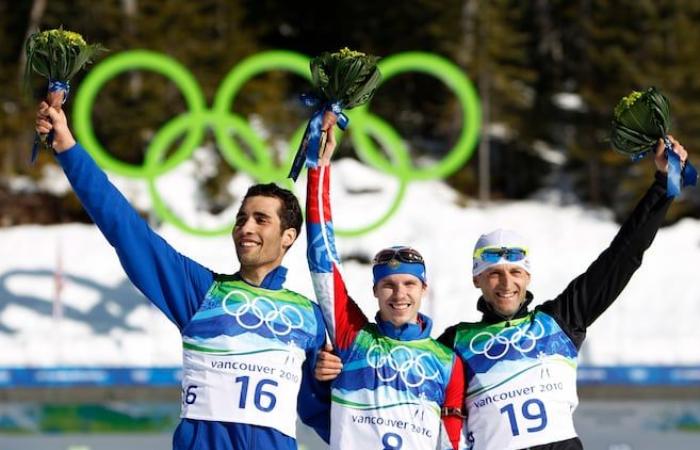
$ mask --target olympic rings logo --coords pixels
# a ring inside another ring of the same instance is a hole
[[[534,349],[538,340],[544,336],[545,332],[544,326],[535,318],[532,326],[527,328],[523,327],[518,327],[509,338],[506,334],[512,331],[512,328],[505,328],[494,335],[487,331],[483,331],[473,336],[469,344],[470,350],[473,354],[482,355],[491,360],[496,360],[506,355],[511,347],[524,355]],[[489,338],[484,341],[484,337]]]
[[[222,307],[225,313],[234,317],[239,325],[245,329],[250,330],[255,330],[259,328],[264,324],[270,332],[277,336],[284,336],[289,334],[293,329],[301,329],[305,323],[302,314],[294,307],[290,305],[284,305],[278,309],[275,303],[267,297],[261,296],[257,296],[251,300],[245,291],[237,290],[232,290],[222,299]],[[236,309],[232,309],[232,305],[229,305],[229,300],[238,297],[244,301],[232,302],[236,305]],[[247,315],[252,315],[254,319],[251,323],[243,319]]]
[[[373,344],[368,351],[366,359],[369,366],[375,369],[378,378],[384,382],[389,382],[394,380],[399,376],[407,387],[416,387],[421,385],[426,381],[436,379],[439,375],[438,368],[425,367],[422,362],[423,358],[431,357],[429,352],[422,352],[416,355],[407,347],[401,345],[391,349],[387,355],[384,351],[381,346],[377,344]],[[385,376],[386,369],[382,370],[385,366],[390,369],[391,375]],[[409,378],[415,378],[419,381],[410,381]]]
[[[156,178],[170,171],[189,158],[203,140],[207,128],[212,129],[222,158],[233,168],[250,175],[259,182],[275,181],[293,189],[286,176],[295,152],[289,150],[281,166],[276,166],[264,140],[241,116],[230,111],[238,91],[252,77],[271,70],[286,71],[310,80],[308,56],[288,51],[268,51],[246,58],[226,75],[217,91],[212,109],[207,109],[204,94],[191,73],[177,61],[163,54],[144,50],[131,50],[114,55],[94,67],[83,81],[75,98],[73,116],[76,135],[100,166],[116,174],[146,180],[156,215],[188,233],[205,236],[229,234],[233,223],[217,228],[203,229],[190,226],[167,207],[156,187]],[[410,181],[443,178],[459,169],[472,156],[481,123],[481,112],[475,88],[459,67],[439,56],[420,52],[406,52],[383,58],[379,63],[384,82],[401,73],[418,72],[437,78],[455,94],[461,107],[464,125],[456,142],[443,159],[430,166],[418,168],[412,164],[406,143],[387,122],[370,112],[368,104],[346,112],[351,121],[350,137],[360,159],[377,169],[397,177],[399,184],[396,195],[388,210],[370,223],[355,229],[337,231],[338,235],[357,236],[380,227],[397,211]],[[179,87],[189,111],[169,120],[154,136],[145,151],[144,163],[140,166],[128,164],[113,157],[97,139],[91,117],[97,95],[107,82],[124,72],[134,70],[152,71],[165,77]],[[302,138],[306,123],[294,133],[288,148],[296,149]],[[182,141],[168,157],[165,152],[182,136]],[[235,137],[246,144],[253,157],[248,156]],[[376,143],[390,155],[391,160],[385,158]]]

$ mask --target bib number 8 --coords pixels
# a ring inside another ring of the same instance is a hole
[[[401,436],[395,433],[387,433],[382,436],[382,440],[383,450],[400,450],[402,447],[402,440]]]
[[[270,379],[263,379],[258,382],[255,388],[253,400],[255,407],[262,412],[270,412],[275,406],[277,401],[275,396],[272,392],[263,390],[267,386],[278,386],[278,382]],[[241,390],[239,402],[239,409],[245,409],[247,401],[250,376],[240,376],[235,379],[236,383],[241,383]]]
[[[531,399],[523,402],[521,409],[522,416],[529,421],[539,421],[539,424],[534,424],[526,429],[527,432],[532,433],[543,430],[547,425],[548,421],[544,404],[538,399]],[[513,404],[509,404],[500,409],[500,413],[506,413],[508,417],[513,437],[514,436],[518,436],[520,433]],[[534,406],[534,412],[531,407],[531,406]]]

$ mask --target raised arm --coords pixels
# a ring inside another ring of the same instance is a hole
[[[658,170],[654,182],[622,226],[608,248],[591,264],[585,272],[572,281],[562,293],[555,299],[544,303],[541,307],[543,311],[551,313],[566,324],[578,347],[585,336],[585,330],[609,307],[622,291],[642,262],[644,252],[651,244],[664,219],[672,200],[666,194],[666,162],[663,156],[663,145],[660,144],[656,152],[655,163]],[[684,162],[688,152],[673,138],[675,150]]]
[[[317,300],[322,309],[335,350],[342,351],[348,349],[361,329],[367,324],[367,319],[357,305],[349,296],[341,273],[339,257],[336,250],[331,211],[329,185],[330,187],[330,166],[328,162],[332,148],[325,156],[325,160],[316,168],[309,168],[308,173],[306,211],[307,221],[307,257]],[[331,129],[328,145],[335,147]]]
[[[106,175],[94,162],[80,144],[76,143],[67,125],[65,114],[42,103],[37,118],[37,131],[44,133],[54,130],[53,144],[58,159],[79,199],[87,212],[111,245],[115,248],[123,268],[134,285],[172,321],[181,329],[187,324],[198,308],[200,303],[213,280],[212,272],[176,251],[150,228],[123,196],[109,181]]]

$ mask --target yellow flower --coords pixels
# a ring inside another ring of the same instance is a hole
[[[72,45],[80,46],[84,46],[87,45],[85,41],[82,36],[78,33],[70,31],[63,31],[63,34],[67,41]]]
[[[61,29],[51,29],[53,30],[42,31],[37,37],[38,43],[44,44],[48,43],[49,38],[60,41],[72,46],[81,47],[86,46],[87,44],[83,37],[78,33]]]
[[[351,50],[347,47],[342,48],[338,53],[341,59],[342,58],[353,58],[362,57],[366,56],[366,54],[358,51]]]
[[[87,64],[91,63],[94,56],[105,49],[99,44],[88,45],[80,34],[60,28],[34,33],[26,41],[27,64],[26,69],[26,82],[29,83],[29,76],[33,72],[51,80],[69,81],[73,76]]]
[[[622,98],[616,107],[615,106],[614,113],[615,117],[619,117],[628,109],[642,96],[642,92],[638,91],[632,91],[630,94]]]

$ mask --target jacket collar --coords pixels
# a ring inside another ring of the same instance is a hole
[[[241,277],[240,272],[235,273],[235,278],[239,279],[248,284],[252,286],[270,290],[279,290],[283,288],[283,285],[286,279],[286,275],[289,270],[285,267],[280,265],[268,273],[263,280],[260,286],[256,286],[250,283]]]
[[[417,323],[408,323],[398,327],[394,325],[389,321],[383,321],[380,317],[378,312],[375,317],[376,322],[379,329],[382,334],[388,337],[396,340],[407,341],[429,338],[432,328],[432,321],[429,317],[419,313]]]

